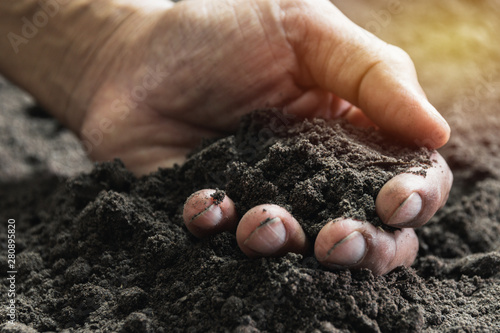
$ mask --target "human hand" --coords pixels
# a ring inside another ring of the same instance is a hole
[[[221,135],[233,130],[241,116],[249,111],[266,106],[284,107],[286,112],[301,116],[326,118],[343,116],[358,124],[375,124],[383,130],[404,139],[436,148],[445,144],[449,136],[449,126],[427,100],[418,83],[413,65],[406,53],[377,39],[352,23],[326,0],[241,1],[211,1],[193,0],[179,3],[167,9],[132,12],[90,62],[87,74],[75,88],[75,95],[90,95],[90,104],[77,127],[89,154],[95,161],[118,157],[138,175],[183,161],[185,155],[205,137]],[[445,202],[451,186],[452,175],[444,160],[436,153],[434,167],[428,170],[425,178],[409,174],[399,175],[386,184],[377,198],[377,212],[386,224],[405,228],[393,233],[383,233],[367,223],[346,219],[328,223],[318,235],[314,247],[316,257],[324,266],[366,267],[381,275],[400,265],[410,265],[416,256],[418,241],[412,228],[424,224]],[[296,220],[282,208],[270,205],[255,207],[238,220],[230,198],[215,206],[205,190],[195,194],[186,203],[184,216],[187,228],[198,237],[237,227],[236,236],[242,251],[251,257],[279,255],[290,251],[304,253],[310,248],[308,241]]]
[[[298,52],[293,55],[298,66],[306,66],[311,83],[305,85],[300,74],[295,74],[293,88],[307,87],[288,101],[278,101],[277,105],[286,105],[288,112],[301,115],[330,117],[343,115],[358,123],[368,124],[372,121],[385,130],[406,138],[428,143],[434,149],[447,142],[449,128],[434,112],[419,88],[412,65],[404,53],[373,39],[368,44],[354,45],[354,50],[335,50],[335,43],[345,46],[350,40],[335,40],[331,43],[318,43],[316,51],[305,39],[298,38],[297,44],[304,43],[304,49],[311,52]],[[385,224],[402,228],[394,233],[385,232],[367,223],[346,219],[331,221],[321,230],[313,246],[316,257],[324,266],[333,267],[369,268],[376,274],[385,274],[400,265],[410,266],[415,259],[418,249],[418,240],[412,228],[420,226],[427,222],[446,201],[452,182],[452,174],[442,157],[437,152],[431,158],[436,161],[425,178],[412,174],[398,175],[386,184],[379,193],[376,203],[377,212]],[[222,203],[215,205],[210,195],[214,190],[201,190],[189,198],[184,208],[184,218],[187,227],[194,235],[201,237],[226,230],[235,230],[238,243],[243,252],[252,257],[281,255],[287,252],[307,253],[311,247],[300,225],[285,209],[272,205],[264,205],[253,208],[240,219],[236,214],[233,202],[227,196]],[[329,40],[322,28],[327,31],[328,25],[320,26],[307,22],[302,28],[314,28],[319,35],[316,40]],[[320,70],[313,66],[328,60],[327,52],[332,50],[330,57],[340,57],[331,61]],[[345,22],[345,34],[362,32]],[[277,73],[276,77],[283,77],[276,85],[286,82],[287,75]],[[355,62],[342,56],[360,54]],[[338,77],[338,82],[328,82],[330,72],[332,78]],[[331,10],[332,20],[338,17],[339,13]],[[361,106],[366,113],[362,112],[352,104]],[[260,83],[266,82],[266,78],[258,79]],[[295,43],[293,50],[301,50]],[[288,68],[288,73],[298,73],[294,71]],[[375,64],[367,65],[376,58]],[[378,53],[385,49],[387,53]],[[269,75],[269,80],[275,76]]]
[[[104,44],[75,89],[73,96],[89,96],[90,102],[82,121],[72,127],[79,132],[90,156],[96,160],[107,160],[112,156],[119,156],[134,173],[142,174],[183,161],[187,152],[197,145],[203,137],[224,135],[235,128],[241,116],[249,111],[266,106],[284,107],[286,112],[301,116],[329,118],[342,115],[360,124],[373,122],[382,129],[404,139],[436,148],[448,141],[449,128],[445,121],[429,103],[418,83],[413,65],[405,52],[381,41],[352,23],[327,1],[210,1],[196,0],[177,3],[172,8],[152,11],[134,11],[116,30],[108,42]]]

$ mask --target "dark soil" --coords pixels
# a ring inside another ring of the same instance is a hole
[[[259,202],[284,203],[307,227],[313,237],[316,225],[342,214],[371,220],[376,189],[394,174],[408,169],[410,159],[424,167],[429,163],[427,150],[394,149],[372,130],[352,142],[353,134],[360,131],[342,122],[288,120],[288,126],[276,126],[274,134],[262,124],[274,124],[270,112],[245,119],[237,134],[206,145],[192,155],[184,166],[165,170],[137,180],[118,162],[97,165],[89,174],[82,174],[67,180],[39,170],[30,177],[11,182],[4,180],[0,193],[2,219],[15,218],[17,229],[17,277],[19,321],[41,331],[67,329],[79,331],[105,330],[129,332],[178,331],[268,331],[285,332],[298,330],[332,332],[341,330],[370,332],[387,331],[419,331],[430,328],[472,328],[486,331],[500,319],[499,292],[499,206],[498,157],[496,127],[483,125],[480,131],[469,131],[476,125],[467,121],[468,129],[444,151],[458,178],[449,203],[428,225],[420,230],[421,256],[412,269],[400,268],[384,277],[375,277],[368,270],[333,272],[322,269],[314,258],[291,254],[281,258],[249,260],[238,249],[233,235],[226,233],[200,241],[189,235],[181,220],[183,201],[193,191],[208,186],[226,186],[227,193],[238,202],[240,212]],[[324,198],[330,195],[351,204],[348,209],[327,203]],[[479,141],[472,156],[461,140]],[[35,120],[29,113],[20,113],[19,117]],[[49,118],[37,118],[41,122],[54,122]],[[2,269],[7,270],[6,260],[2,258]]]
[[[289,254],[282,258],[247,259],[238,248],[233,235],[226,233],[200,241],[189,235],[181,220],[183,201],[194,191],[207,186],[220,187],[237,202],[240,213],[248,209],[249,202],[278,202],[290,209],[306,226],[311,237],[325,220],[342,215],[350,215],[377,223],[371,208],[358,204],[372,202],[377,190],[385,180],[407,168],[409,159],[425,168],[427,153],[399,150],[397,155],[374,133],[359,140],[386,153],[355,154],[361,142],[340,149],[339,144],[355,130],[344,124],[326,124],[316,121],[301,124],[286,117],[263,128],[258,121],[246,121],[238,134],[216,142],[206,142],[204,148],[193,153],[188,163],[181,167],[163,170],[142,179],[136,179],[118,162],[91,167],[72,135],[41,110],[33,107],[33,100],[0,78],[0,248],[0,270],[7,272],[7,219],[16,219],[16,281],[18,325],[0,325],[1,332],[66,331],[177,332],[295,332],[500,332],[500,138],[499,77],[479,90],[472,89],[470,94],[442,85],[447,96],[455,96],[440,108],[451,124],[453,135],[449,144],[440,150],[454,172],[455,182],[447,205],[425,226],[417,230],[420,242],[419,257],[411,269],[399,268],[385,276],[375,277],[368,270],[333,272],[323,269],[313,257]],[[491,1],[452,1],[457,22],[470,22],[470,11],[457,10],[475,6],[487,13],[495,12]],[[418,21],[418,13],[430,10],[422,4],[420,11],[406,9],[405,13],[393,17],[392,30],[398,31],[398,21]],[[351,193],[350,208],[325,199],[340,193]],[[6,318],[7,284],[0,284],[0,318]],[[339,175],[356,181],[348,190],[341,191]],[[447,10],[444,0],[432,13]],[[439,87],[439,76],[431,87]],[[453,74],[460,67],[453,63]]]
[[[296,119],[291,115],[286,115],[277,110],[261,110],[244,118],[236,134],[211,144],[207,143],[184,164],[180,173],[189,184],[197,184],[198,188],[220,188],[236,203],[240,216],[256,205],[270,203],[286,207],[299,221],[310,238],[314,239],[319,231],[327,222],[339,217],[347,217],[369,222],[388,229],[379,219],[375,210],[375,199],[382,186],[395,175],[413,168],[420,170],[412,172],[425,176],[425,169],[431,165],[430,151],[424,148],[410,148],[381,135],[379,131],[354,127],[342,119],[328,121],[317,119],[311,121]]]

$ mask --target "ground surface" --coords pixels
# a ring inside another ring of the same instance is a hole
[[[0,79],[0,240],[2,252],[6,253],[7,219],[16,219],[17,262],[17,308],[20,325],[2,328],[6,333],[55,330],[83,331],[164,332],[187,331],[286,332],[299,330],[322,332],[408,332],[431,331],[462,332],[500,332],[500,141],[498,134],[500,127],[500,46],[496,41],[500,5],[495,1],[401,1],[399,11],[393,11],[386,1],[351,1],[351,8],[339,1],[339,6],[362,26],[369,28],[387,40],[405,48],[415,60],[421,81],[431,100],[452,124],[453,135],[449,144],[441,150],[454,172],[455,182],[448,204],[424,227],[419,229],[420,247],[419,258],[411,269],[399,269],[383,277],[375,277],[368,271],[334,273],[323,270],[313,258],[290,254],[283,258],[248,260],[238,251],[233,235],[225,234],[198,242],[183,229],[180,216],[185,198],[200,186],[222,182],[220,172],[204,173],[189,164],[181,168],[164,170],[138,181],[117,163],[92,168],[72,135],[37,108],[29,97],[5,81]],[[1,272],[8,271],[6,257],[2,253],[0,261]],[[7,300],[7,284],[1,284],[2,304]],[[207,162],[220,163],[214,156],[203,156]],[[2,305],[0,316],[5,319],[6,309]]]

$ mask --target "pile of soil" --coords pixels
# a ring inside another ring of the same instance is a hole
[[[273,109],[257,111],[243,118],[236,134],[201,147],[182,167],[182,178],[191,184],[197,184],[198,188],[217,188],[223,190],[235,203],[240,216],[250,209],[260,204],[272,203],[284,207],[295,216],[309,237],[314,240],[318,232],[327,222],[342,216],[370,222],[376,226],[392,230],[382,223],[375,210],[375,199],[382,186],[395,175],[414,169],[414,173],[425,176],[425,169],[431,166],[430,151],[426,149],[406,146],[392,138],[386,137],[372,128],[364,129],[353,126],[344,119],[326,121],[321,119],[303,120]]]
[[[372,132],[342,146],[357,130],[342,123],[306,122],[280,117],[274,122],[262,115],[244,120],[237,135],[204,143],[183,166],[159,171],[141,179],[135,178],[119,161],[91,166],[74,137],[35,105],[28,96],[0,77],[0,242],[3,253],[0,257],[0,269],[7,273],[7,219],[16,219],[16,283],[18,324],[0,326],[0,332],[66,331],[173,332],[291,332],[418,332],[422,331],[471,332],[500,332],[500,143],[497,132],[500,127],[499,101],[498,82],[486,77],[485,85],[466,94],[442,84],[439,74],[431,87],[442,87],[449,99],[440,99],[441,109],[452,125],[453,133],[450,143],[440,150],[454,172],[455,182],[448,203],[428,224],[416,230],[420,241],[419,257],[411,269],[400,268],[380,278],[366,270],[333,272],[322,268],[313,257],[289,254],[281,258],[248,259],[241,253],[232,234],[224,233],[201,241],[193,237],[184,228],[181,217],[184,200],[193,192],[203,187],[219,187],[236,200],[240,214],[257,202],[277,202],[294,212],[312,238],[324,221],[342,214],[377,222],[371,205],[379,187],[393,175],[407,170],[409,160],[425,170],[429,152],[397,149]],[[469,6],[493,16],[495,1],[464,1],[452,2],[457,22],[471,22]],[[419,11],[407,10],[392,17],[392,25],[383,32],[398,31],[398,22],[417,22],[416,12],[429,11],[426,1]],[[6,303],[8,286],[3,282],[0,292]],[[437,16],[448,7],[441,5],[432,13]],[[2,302],[0,317],[7,318],[7,309]],[[349,188],[341,188],[347,178],[354,181]],[[451,67],[454,73],[465,57]],[[349,195],[336,200],[328,199],[339,194]],[[404,6],[421,6],[417,3],[403,2]],[[490,58],[498,62],[500,58],[493,52]],[[306,162],[297,165],[297,157]],[[339,180],[339,174],[350,176]]]
[[[38,170],[32,178],[1,184],[0,199],[3,219],[16,218],[18,248],[17,265],[17,308],[19,322],[41,331],[68,329],[78,331],[106,330],[127,332],[216,331],[254,332],[263,331],[287,332],[294,330],[329,332],[352,331],[419,331],[425,329],[463,328],[490,329],[500,318],[497,298],[500,294],[499,211],[498,151],[495,138],[496,127],[483,125],[479,132],[471,121],[459,140],[482,143],[474,148],[474,156],[464,152],[470,149],[457,139],[444,151],[458,179],[449,203],[428,225],[420,229],[421,256],[412,269],[399,268],[384,277],[376,277],[368,270],[334,272],[323,269],[313,257],[290,254],[282,258],[246,259],[237,246],[234,235],[226,233],[203,240],[194,239],[184,228],[181,215],[184,200],[194,191],[206,187],[221,187],[237,201],[240,212],[260,202],[284,203],[304,224],[311,236],[324,221],[342,215],[364,217],[373,222],[373,199],[377,189],[390,177],[415,165],[429,166],[429,151],[406,149],[390,143],[376,132],[357,129],[341,121],[298,121],[267,111],[246,118],[235,135],[205,144],[181,167],[161,170],[138,180],[118,161],[97,165],[91,171],[68,179]],[[349,204],[348,209],[328,199],[329,195]],[[35,118],[42,123],[54,123],[51,118]],[[1,234],[2,244],[6,244],[5,223]],[[3,256],[0,266],[7,272],[7,262]],[[16,330],[30,331],[29,327],[18,324]],[[33,111],[21,115],[34,121]]]

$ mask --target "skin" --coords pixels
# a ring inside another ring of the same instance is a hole
[[[137,176],[182,162],[186,155],[203,137],[220,136],[232,131],[243,114],[265,106],[283,107],[286,112],[307,117],[344,117],[361,126],[375,126],[411,143],[437,149],[446,143],[450,134],[449,126],[428,101],[417,80],[414,67],[408,55],[400,49],[385,43],[354,24],[327,0],[222,0],[218,1],[194,0],[175,4],[162,0],[137,1],[125,0],[75,0],[63,4],[63,0],[33,37],[22,35],[23,17],[32,21],[41,8],[37,0],[18,0],[15,6],[0,2],[0,36],[11,36],[0,41],[0,69],[1,73],[28,91],[56,117],[79,136],[88,155],[97,162],[119,157]],[[255,207],[241,217],[236,216],[233,202],[227,197],[218,205],[214,204],[210,189],[197,192],[187,200],[184,210],[185,225],[194,235],[201,237],[227,230],[235,230],[240,249],[251,257],[281,255],[289,251],[303,253],[313,250],[319,261],[327,267],[371,268],[375,274],[383,274],[400,265],[410,265],[416,256],[418,241],[412,228],[423,225],[446,201],[452,182],[452,175],[445,161],[436,153],[436,162],[426,178],[408,174],[396,176],[383,187],[376,201],[377,212],[386,224],[405,227],[394,234],[384,233],[361,221],[337,220],[328,223],[321,231],[313,245],[309,243],[297,221],[281,207],[267,205]],[[12,39],[12,32],[23,38],[23,43]]]

